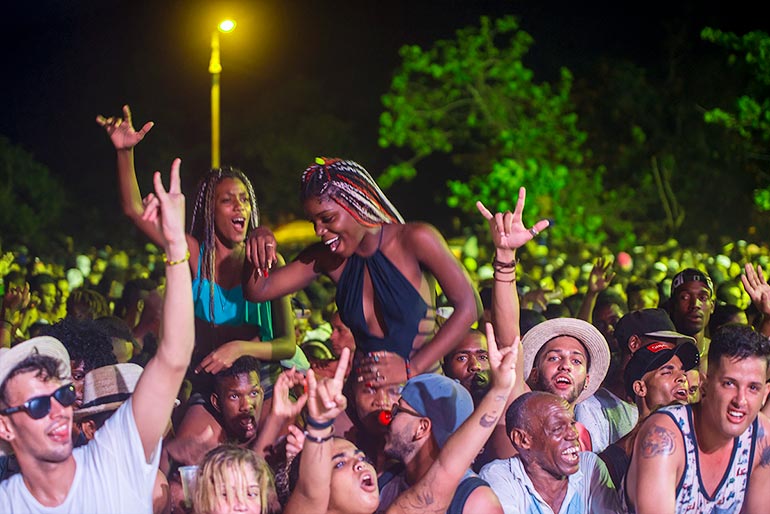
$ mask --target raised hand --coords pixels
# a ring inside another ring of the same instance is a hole
[[[518,357],[520,338],[517,336],[514,344],[508,347],[498,348],[493,327],[491,323],[486,323],[486,333],[488,348],[488,355],[492,384],[492,388],[496,390],[496,394],[502,394],[507,395],[512,390],[516,380],[516,362]]]
[[[477,200],[476,205],[479,211],[489,223],[490,231],[496,248],[514,250],[519,248],[532,239],[540,232],[544,230],[549,226],[550,222],[543,218],[528,229],[523,225],[522,216],[525,203],[526,191],[522,186],[519,191],[518,199],[514,212],[506,211],[505,213],[499,212],[493,215],[481,202]]]
[[[612,269],[612,260],[601,257],[596,260],[588,278],[588,291],[591,293],[598,293],[607,289],[616,275]]]
[[[181,191],[180,167],[181,159],[177,158],[172,162],[169,191],[165,190],[161,177],[161,173],[156,171],[153,178],[155,193],[149,195],[143,200],[144,208],[142,219],[154,223],[158,231],[165,240],[164,247],[185,242],[185,230],[184,226],[185,216],[185,198]]]
[[[345,375],[350,359],[350,352],[349,348],[343,348],[337,369],[333,378],[326,378],[317,381],[312,369],[307,371],[308,395],[307,406],[308,414],[315,422],[322,423],[334,420],[347,406],[347,399],[342,393]]]
[[[748,293],[752,301],[759,311],[765,315],[770,317],[770,284],[767,283],[762,269],[758,264],[755,272],[755,268],[749,262],[745,266],[745,274],[741,274],[741,280],[747,293]]]
[[[139,143],[154,125],[151,121],[144,124],[141,130],[135,131],[133,127],[130,109],[128,105],[123,105],[123,111],[124,117],[106,117],[97,114],[96,121],[100,126],[104,127],[112,142],[116,150],[127,150],[132,148]]]
[[[260,277],[268,275],[269,271],[277,261],[276,248],[276,240],[272,231],[266,227],[258,226],[260,227],[253,227],[248,236],[246,242],[246,258],[254,267]]]
[[[379,382],[398,383],[403,383],[407,381],[406,365],[406,361],[399,355],[395,353],[382,351],[368,353],[360,360],[360,364],[357,373],[359,382],[365,382],[368,387],[375,387]]]
[[[274,385],[273,392],[272,414],[278,417],[286,419],[294,419],[298,417],[306,403],[309,395],[305,393],[298,398],[296,402],[292,402],[289,394],[292,389],[299,385],[305,386],[307,382],[305,376],[294,368],[281,373],[276,381]]]
[[[295,458],[303,449],[305,438],[304,433],[300,428],[295,425],[288,426],[289,434],[287,433],[285,449],[286,461],[289,462]]]

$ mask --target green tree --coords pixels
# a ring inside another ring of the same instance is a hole
[[[21,148],[12,144],[7,138],[0,136],[0,234],[4,244],[22,244],[38,248],[46,248],[53,235],[54,230],[58,227],[64,201],[62,185],[51,175],[47,167],[36,161],[33,156]]]
[[[757,207],[764,211],[770,210],[770,178],[768,174],[767,163],[770,158],[767,147],[770,140],[770,35],[761,31],[752,31],[742,36],[712,28],[704,28],[701,34],[703,39],[724,47],[730,51],[728,62],[735,67],[746,73],[748,80],[745,90],[735,101],[734,105],[725,109],[717,107],[707,111],[704,115],[705,122],[720,125],[737,134],[746,142],[745,153],[747,160],[747,169],[755,178],[754,202]]]
[[[522,62],[533,43],[532,37],[520,29],[515,17],[507,16],[494,20],[482,16],[480,25],[457,30],[455,39],[438,41],[426,50],[414,45],[404,46],[400,52],[402,62],[382,100],[385,109],[380,118],[380,146],[407,149],[409,154],[403,161],[388,168],[378,180],[385,188],[399,180],[408,180],[416,176],[418,163],[428,169],[432,156],[447,154],[454,169],[449,173],[434,166],[434,176],[456,175],[456,180],[448,180],[447,204],[475,217],[474,201],[479,198],[492,209],[512,209],[519,186],[526,186],[529,194],[528,216],[552,218],[556,222],[549,234],[555,238],[573,237],[596,242],[606,238],[605,215],[609,208],[602,194],[602,167],[585,167],[585,133],[577,128],[577,118],[570,101],[572,74],[562,67],[559,81],[553,85],[535,80],[534,75]],[[618,233],[631,233],[627,228],[614,224]]]

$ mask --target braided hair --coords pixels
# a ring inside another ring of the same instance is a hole
[[[217,185],[224,179],[229,178],[240,180],[244,185],[248,193],[251,213],[248,223],[251,228],[258,226],[258,208],[254,191],[251,182],[241,170],[228,166],[229,167],[211,169],[200,181],[197,190],[190,229],[190,233],[201,245],[203,249],[202,261],[200,265],[201,280],[198,287],[198,295],[202,286],[203,279],[213,283],[215,278],[215,194]],[[209,311],[212,320],[214,309],[214,288],[210,287]]]
[[[304,204],[307,199],[327,196],[333,200],[352,216],[359,224],[370,227],[394,223],[404,224],[404,219],[398,211],[391,203],[368,172],[360,165],[353,161],[336,158],[319,157],[303,172],[301,182],[301,200]]]

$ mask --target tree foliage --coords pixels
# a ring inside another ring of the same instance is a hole
[[[34,157],[19,147],[12,144],[7,138],[0,136],[0,235],[4,243],[23,244],[30,246],[45,247],[58,225],[63,206],[62,185],[52,177],[47,167],[36,161]]]
[[[770,178],[768,178],[767,162],[770,157],[768,153],[768,142],[770,142],[770,35],[761,31],[752,31],[742,36],[712,28],[704,28],[701,34],[703,39],[724,47],[730,51],[728,60],[731,65],[742,68],[748,72],[749,81],[744,92],[735,101],[734,105],[727,109],[717,107],[705,112],[704,119],[709,123],[720,125],[737,134],[748,143],[748,155],[752,162],[750,169],[759,179],[754,194],[755,205],[760,209],[766,211],[770,210]]]
[[[406,149],[409,155],[405,160],[388,168],[378,180],[385,188],[397,180],[408,180],[416,175],[418,163],[425,166],[433,154],[447,154],[459,178],[448,181],[448,204],[475,216],[475,200],[480,199],[492,209],[513,208],[519,186],[527,187],[529,197],[527,213],[531,217],[549,217],[556,222],[550,234],[558,239],[573,236],[588,241],[600,241],[606,237],[604,222],[605,204],[601,201],[603,167],[585,167],[585,133],[578,129],[578,120],[570,101],[572,74],[564,67],[556,84],[535,81],[534,72],[524,65],[523,60],[533,43],[532,37],[521,29],[513,16],[493,20],[482,16],[479,25],[457,30],[455,39],[438,41],[427,50],[414,45],[404,46],[400,51],[402,62],[382,100],[385,109],[380,118],[380,146]]]

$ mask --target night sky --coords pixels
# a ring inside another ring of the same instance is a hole
[[[324,92],[324,106],[302,104],[319,101],[317,94],[293,98],[295,111],[331,109],[333,115],[352,125],[360,136],[360,155],[344,155],[362,162],[375,175],[390,162],[388,154],[376,147],[380,100],[399,61],[398,50],[404,44],[428,45],[437,38],[450,38],[457,28],[477,23],[480,15],[514,14],[536,41],[526,63],[541,81],[554,78],[560,66],[568,66],[580,80],[598,57],[625,58],[653,68],[662,61],[661,43],[673,21],[687,24],[695,35],[705,25],[740,32],[764,28],[756,8],[747,8],[748,2],[678,1],[627,2],[457,1],[292,0],[247,2],[63,0],[15,2],[2,8],[2,101],[0,105],[0,133],[35,156],[62,180],[76,204],[68,214],[73,220],[96,215],[115,221],[118,230],[127,227],[118,207],[112,146],[94,120],[95,114],[116,115],[124,102],[134,109],[135,126],[151,118],[157,125],[137,152],[140,174],[156,169],[167,170],[173,156],[182,156],[185,176],[199,176],[209,165],[209,35],[219,18],[229,14],[239,21],[235,33],[222,37],[222,162],[242,165],[242,156],[226,147],[228,136],[241,125],[268,123],[253,106],[270,106],[271,99],[312,86]],[[430,216],[411,207],[409,187],[400,187],[394,200],[409,218]],[[194,188],[194,181],[187,180],[185,190]],[[299,176],[300,169],[286,171]]]

